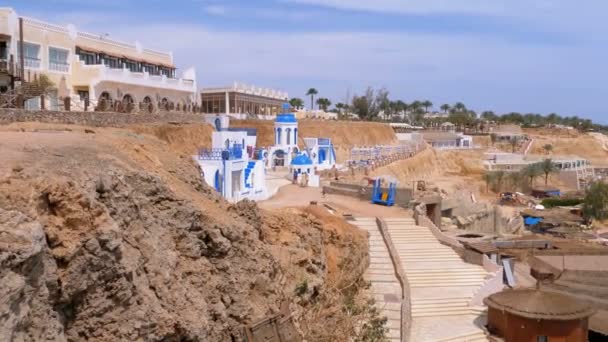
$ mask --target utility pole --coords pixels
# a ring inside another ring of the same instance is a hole
[[[24,38],[23,19],[21,16],[19,19],[19,40],[20,44],[19,49],[20,74],[20,79],[22,84],[24,81],[25,72],[24,69],[24,60],[25,62],[24,54],[25,50],[24,45]]]

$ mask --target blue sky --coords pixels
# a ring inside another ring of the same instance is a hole
[[[188,1],[70,0],[4,0],[21,14],[60,24],[74,23],[79,30],[108,34],[115,39],[139,41],[148,47],[173,50],[176,64],[182,69],[192,66],[197,67],[199,87],[223,85],[238,81],[285,90],[293,97],[303,97],[309,87],[316,87],[322,96],[330,98],[334,103],[345,101],[346,96],[363,92],[367,86],[386,87],[392,98],[407,101],[429,99],[436,105],[461,101],[476,111],[555,113],[562,115],[577,115],[608,124],[603,101],[608,91],[608,19],[608,1],[602,0],[260,0],[192,0]]]

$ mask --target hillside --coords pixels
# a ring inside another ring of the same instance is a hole
[[[200,180],[199,171],[189,156],[188,139],[198,141],[208,128],[197,126],[172,127],[155,125],[131,129],[31,123],[0,126],[0,221],[0,284],[2,321],[0,335],[16,340],[88,341],[220,341],[241,340],[242,326],[277,312],[282,302],[290,303],[298,321],[307,321],[301,331],[306,337],[317,322],[308,322],[303,312],[343,298],[339,295],[327,296],[336,285],[346,281],[352,282],[362,275],[358,268],[349,268],[348,278],[342,268],[367,263],[365,235],[355,228],[317,209],[293,209],[277,212],[261,211],[252,201],[230,206]],[[321,322],[335,321],[339,329],[345,314],[328,312],[314,317]],[[296,296],[294,289],[303,282],[309,285]],[[328,332],[340,332],[346,341],[354,336],[337,329]]]
[[[547,144],[553,145],[552,154],[561,155],[577,155],[585,158],[591,161],[593,165],[602,166],[608,166],[608,150],[604,149],[603,144],[598,141],[592,134],[582,134],[572,130],[558,130],[536,129],[528,129],[524,132],[535,140],[530,153],[539,154],[545,154],[546,152],[543,147]]]
[[[303,137],[324,137],[331,138],[336,150],[338,162],[343,162],[349,158],[350,150],[353,146],[365,146],[387,144],[394,144],[397,142],[396,137],[392,128],[386,124],[369,122],[327,121],[306,119],[298,121],[299,127],[299,144],[303,145]],[[274,121],[248,120],[231,120],[231,127],[249,127],[256,128],[258,132],[258,146],[269,146],[274,144]]]

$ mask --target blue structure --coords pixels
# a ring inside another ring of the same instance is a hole
[[[383,191],[381,186],[382,184],[382,179],[377,177],[374,182],[372,193],[372,204],[379,204],[389,206],[393,206],[395,201],[396,190],[396,186],[397,186],[396,182],[390,182],[389,186],[387,191]]]

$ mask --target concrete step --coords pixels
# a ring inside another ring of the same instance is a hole
[[[412,304],[412,310],[416,311],[417,310],[428,309],[432,308],[434,309],[441,308],[439,309],[448,308],[469,308],[468,302],[466,301],[460,301],[462,302],[442,303],[438,303],[416,304]]]
[[[450,316],[458,316],[471,314],[469,310],[455,310],[453,311],[431,312],[416,313],[412,312],[412,318],[427,317]]]

